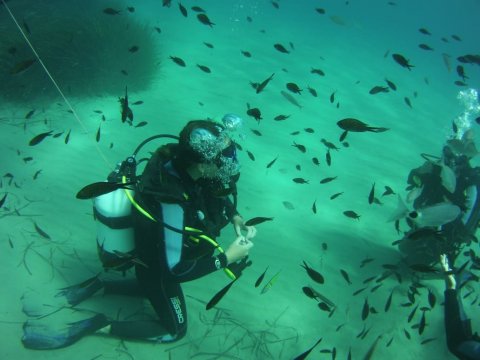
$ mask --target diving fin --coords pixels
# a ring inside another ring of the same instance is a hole
[[[25,348],[40,350],[45,350],[62,348],[70,345],[76,342],[85,336],[93,333],[109,325],[110,322],[104,314],[98,314],[90,318],[63,325],[61,327],[49,325],[45,320],[29,320],[24,323],[22,342]]]

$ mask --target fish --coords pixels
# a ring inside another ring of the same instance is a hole
[[[362,320],[366,320],[370,312],[370,307],[368,303],[368,298],[365,298],[365,301],[362,310],[362,312],[361,316]]]
[[[247,154],[250,159],[250,160],[255,161],[255,157],[253,153],[248,150],[246,150]]]
[[[324,302],[319,302],[318,305],[319,308],[324,311],[329,312],[331,311],[331,309],[329,305]]]
[[[347,272],[345,270],[341,269],[340,270],[340,271],[343,277],[348,284],[351,285],[352,283]]]
[[[382,195],[382,196],[386,196],[395,194],[395,193],[391,187],[387,186],[385,186],[385,190],[383,194]]]
[[[240,277],[237,277],[237,278],[233,280],[212,297],[212,298],[206,305],[206,310],[208,310],[214,307],[225,295],[232,286],[238,279]]]
[[[329,101],[330,99],[330,103],[333,103],[335,100],[335,95],[336,91],[333,91],[330,96]]]
[[[197,64],[197,67],[203,71],[203,72],[207,73],[211,73],[211,69],[208,67],[204,65]]]
[[[33,176],[33,180],[36,180],[40,174],[41,174],[42,170],[38,170],[38,172],[37,170]]]
[[[382,337],[382,335],[379,335],[375,340],[363,358],[363,360],[371,360],[372,358],[378,343]]]
[[[261,292],[261,294],[264,294],[271,289],[271,288],[278,278],[279,275],[281,271],[280,269],[268,282],[262,289]]]
[[[53,132],[53,130],[39,134],[32,138],[29,142],[29,146],[34,146],[38,144],[43,141],[46,137],[51,136],[51,135]]]
[[[422,335],[424,331],[426,324],[425,311],[423,311],[422,314],[422,316],[419,323],[418,330],[419,335]]]
[[[250,129],[252,132],[253,133],[258,136],[262,136],[262,134],[259,130],[255,129]]]
[[[306,151],[306,147],[304,145],[298,144],[294,142],[292,146],[297,148],[300,152],[305,153]]]
[[[298,103],[296,99],[290,94],[282,90],[281,92],[280,90],[281,95],[288,101],[295,106],[301,109],[302,107],[302,105]]]
[[[282,203],[287,210],[294,210],[295,208],[293,204],[291,202],[287,201],[283,201]]]
[[[317,213],[316,200],[315,200],[312,205],[312,211],[315,215]]]
[[[155,29],[154,30],[158,33],[160,34],[161,32],[161,28],[157,26],[153,28]]]
[[[337,122],[337,125],[342,129],[346,131],[357,132],[384,132],[389,130],[388,128],[380,127],[371,127],[369,126],[365,123],[357,119],[351,118],[346,118]],[[341,141],[344,139],[340,140]]]
[[[133,45],[135,46],[130,47],[128,50],[129,52],[134,53],[138,51],[139,50],[139,46]]]
[[[380,93],[388,93],[389,91],[389,87],[379,86],[374,86],[371,90],[370,88],[369,94],[374,95]]]
[[[391,90],[396,91],[397,89],[396,85],[391,81],[387,79],[385,79],[386,82],[388,86]]]
[[[457,35],[453,34],[450,36],[455,40],[460,42],[461,41],[463,40]]]
[[[410,64],[408,59],[406,59],[403,55],[396,53],[394,54],[392,54],[392,58],[401,66],[408,69],[409,71],[414,66]]]
[[[431,51],[435,50],[430,46],[426,44],[422,43],[422,44],[417,45],[420,46],[418,47],[424,50]]]
[[[294,360],[302,360],[306,359],[306,358],[312,351],[322,340],[324,338],[320,338],[313,346],[301,354],[295,357]]]
[[[313,133],[316,131],[312,128],[304,128],[304,131],[308,133]]]
[[[119,101],[121,106],[121,117],[122,123],[126,122],[126,121],[131,125],[132,122],[134,117],[133,118],[133,113],[129,106],[128,98],[127,85],[125,88],[125,97],[119,97]]]
[[[101,133],[101,126],[99,126],[99,127],[96,134],[96,142],[99,142],[100,141]]]
[[[241,51],[242,55],[243,55],[248,58],[250,58],[252,56],[250,52],[248,51],[242,51],[244,50]]]
[[[121,13],[121,11],[119,10],[114,9],[110,7],[108,8],[103,9],[103,13],[110,15],[117,15]]]
[[[70,138],[71,130],[69,130],[65,138],[64,143],[67,144],[68,144]]]
[[[303,179],[305,178],[296,177],[298,178],[293,178],[292,181],[298,184],[308,184],[309,182],[310,181]]]
[[[127,10],[132,13],[135,12],[135,8],[130,6],[129,7],[128,5]]]
[[[328,149],[325,156],[326,158],[326,162],[328,166],[331,166],[331,157],[330,150]]]
[[[171,0],[162,0],[162,6],[165,7],[170,7],[171,5]]]
[[[409,324],[412,320],[419,306],[419,304],[417,304],[410,313],[407,319],[407,321]]]
[[[169,60],[170,58],[173,62],[182,67],[185,67],[186,65],[185,61],[179,57],[173,56],[169,56]]]
[[[326,13],[325,9],[321,8],[315,8],[315,11],[320,14],[322,14],[322,15]]]
[[[51,238],[45,231],[40,228],[36,222],[34,222],[34,227],[37,233],[42,237],[48,240],[51,240]]]
[[[271,80],[272,80],[275,73],[271,73],[273,74],[259,84],[256,89],[256,92],[258,95],[261,91],[265,90],[264,89]]]
[[[186,8],[179,2],[179,9],[181,13],[184,17],[188,17],[188,13]]]
[[[319,166],[320,163],[317,157],[313,157],[312,160],[313,164],[315,164],[315,165]]]
[[[275,158],[266,165],[266,168],[270,168],[275,163],[278,158],[278,154]]]
[[[8,194],[7,192],[2,198],[0,201],[0,208],[3,207],[3,206],[6,201]]]
[[[392,290],[385,304],[384,311],[387,312],[388,312],[389,309],[391,305],[393,294],[393,290]]]
[[[337,177],[337,176],[333,177],[329,177],[323,178],[324,179],[320,180],[320,184],[323,184],[328,183],[338,178]]]
[[[247,113],[246,111],[247,115],[248,115],[252,117],[258,122],[262,119],[262,117],[260,109],[255,107],[256,108],[248,108]]]
[[[304,261],[303,260],[303,265],[299,265],[302,266],[304,268],[311,279],[320,284],[322,284],[325,282],[324,278],[320,273],[308,266],[308,264]]]
[[[291,82],[286,84],[286,88],[290,91],[297,94],[301,94],[301,90],[302,91],[297,84]]]
[[[192,11],[199,12],[204,12],[206,11],[202,8],[198,6],[193,6],[191,7]]]
[[[107,182],[95,182],[84,187],[76,194],[76,198],[84,200],[85,199],[90,199],[112,192],[118,189],[132,189],[128,186],[134,185],[136,182],[119,183]]]
[[[346,210],[348,211],[344,211],[343,214],[347,217],[354,219],[359,219],[360,217],[361,216],[356,213],[357,212],[350,210]]]
[[[9,70],[9,74],[12,75],[20,74],[21,73],[25,71],[33,65],[37,60],[35,59],[29,59],[19,62],[18,62]]]
[[[213,27],[214,24],[215,26],[215,23],[211,22],[211,21],[208,16],[204,13],[200,13],[196,15],[199,22],[203,24],[208,26]]]
[[[371,204],[373,203],[375,197],[374,195],[375,187],[375,183],[373,183],[373,184],[368,197],[368,203]]]
[[[336,193],[330,196],[330,200],[334,200],[336,198],[342,195],[344,192],[340,192]]]
[[[30,119],[32,117],[36,110],[34,109],[32,110],[31,110],[26,114],[24,118],[26,119]]]
[[[284,53],[289,54],[289,52],[282,44],[276,43],[275,45],[274,43],[274,48],[278,51]]]
[[[408,97],[404,97],[404,101],[408,107],[413,108],[410,100]]]
[[[255,217],[250,219],[245,222],[245,226],[254,226],[262,223],[267,221],[271,221],[275,218],[271,217]]]
[[[282,115],[278,115],[273,119],[276,121],[282,121],[287,119],[292,115],[286,115],[280,114]]]
[[[318,96],[317,91],[313,88],[309,86],[307,86],[307,89],[312,96],[316,97]]]
[[[469,77],[465,75],[464,67],[461,65],[457,65],[456,70],[457,73],[463,80],[464,81],[469,78]]]
[[[267,266],[265,270],[259,277],[256,281],[255,284],[255,288],[256,288],[260,285],[264,278],[269,267]]]
[[[431,35],[431,33],[425,28],[420,28],[419,31],[420,32],[425,35]]]

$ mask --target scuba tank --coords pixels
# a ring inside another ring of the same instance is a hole
[[[133,259],[135,251],[134,232],[131,216],[132,206],[129,196],[134,197],[134,191],[130,189],[123,189],[121,188],[109,193],[94,198],[93,205],[94,216],[97,226],[97,249],[99,258],[106,270],[113,269],[121,271],[125,271],[134,265]],[[136,162],[134,156],[130,156],[124,161],[118,164],[116,168],[108,177],[107,181],[118,183],[135,181]]]

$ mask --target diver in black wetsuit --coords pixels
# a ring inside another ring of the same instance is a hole
[[[478,335],[472,333],[471,322],[465,315],[459,294],[456,285],[456,281],[448,262],[447,256],[443,254],[440,257],[440,262],[445,273],[446,278],[445,303],[445,327],[448,350],[458,358],[462,360],[480,360],[480,339]]]
[[[105,294],[117,294],[148,297],[159,319],[146,321],[112,321],[102,314],[69,325],[68,329],[62,334],[38,333],[38,329],[25,324],[22,341],[25,347],[36,349],[50,349],[68,346],[84,336],[98,331],[121,337],[161,342],[169,342],[181,339],[187,332],[187,315],[184,298],[180,283],[196,279],[223,268],[233,278],[240,276],[242,270],[252,263],[246,260],[253,244],[250,240],[256,235],[256,228],[246,225],[227,195],[236,192],[235,183],[239,176],[235,144],[228,135],[225,127],[212,121],[198,120],[189,122],[180,134],[178,144],[168,144],[159,148],[150,159],[136,187],[135,201],[139,206],[134,209],[133,216],[136,250],[135,279],[119,281],[103,281],[97,276],[77,285],[63,289],[58,295],[64,296],[70,306],[76,305],[103,288]],[[220,249],[215,239],[229,222],[233,223],[237,237],[225,252],[213,257],[214,249]],[[156,220],[146,217],[145,212]]]

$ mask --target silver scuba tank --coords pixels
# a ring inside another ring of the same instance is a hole
[[[127,193],[132,197],[134,196],[134,191],[130,189],[118,189],[114,191],[94,198],[93,203],[94,216],[97,224],[97,249],[99,258],[106,270],[112,269],[122,271],[124,271],[133,266],[133,262],[135,250],[134,231],[131,215],[132,211],[132,205]],[[108,181],[115,182],[129,182],[135,179],[135,161],[133,157],[130,157],[118,165],[116,169],[109,175]]]

